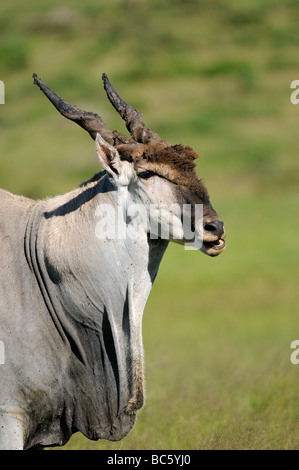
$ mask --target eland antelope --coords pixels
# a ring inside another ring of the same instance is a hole
[[[80,431],[89,439],[120,440],[129,432],[144,401],[142,326],[143,311],[164,253],[170,240],[193,246],[209,256],[217,256],[225,247],[225,233],[223,223],[211,205],[207,190],[196,174],[194,161],[198,155],[185,145],[171,145],[146,126],[140,114],[121,99],[104,74],[103,79],[108,99],[125,121],[130,137],[109,129],[98,115],[71,106],[51,90],[34,74],[34,81],[62,115],[87,130],[96,143],[97,156],[104,170],[66,194],[38,201],[0,190],[0,340],[5,349],[5,358],[0,365],[0,449],[29,449],[38,446],[64,445],[75,432]],[[109,233],[109,226],[115,223],[128,231]],[[145,218],[136,225],[136,208],[142,209]],[[184,207],[189,208],[189,226],[183,223]],[[166,236],[160,235],[167,224]]]

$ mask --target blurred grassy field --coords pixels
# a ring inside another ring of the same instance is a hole
[[[227,233],[227,249],[219,258],[211,259],[200,253],[172,245],[167,251],[145,311],[143,327],[146,367],[147,400],[134,428],[122,442],[92,442],[76,433],[64,449],[299,449],[299,366],[290,362],[290,342],[299,338],[298,297],[298,196],[299,170],[298,143],[299,107],[290,103],[290,83],[299,77],[299,3],[294,0],[217,0],[127,0],[83,1],[6,0],[0,4],[0,78],[5,84],[5,105],[0,105],[0,187],[29,197],[40,198],[66,192],[99,171],[93,141],[82,130],[60,116],[32,83],[31,75],[34,71],[53,89],[71,103],[100,114],[109,126],[124,131],[124,126],[105,97],[100,78],[105,71],[124,99],[143,113],[146,123],[169,142],[190,145],[199,153],[198,172],[208,187],[213,205],[225,222]]]

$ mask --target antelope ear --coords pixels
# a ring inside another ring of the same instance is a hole
[[[100,163],[105,170],[109,173],[116,179],[119,177],[121,164],[120,158],[118,153],[116,149],[104,140],[98,132],[95,139],[96,143],[96,149],[98,158]]]

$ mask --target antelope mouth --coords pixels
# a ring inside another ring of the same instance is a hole
[[[203,241],[203,247],[202,251],[206,254],[210,256],[216,256],[220,254],[225,248],[226,247],[226,243],[224,239],[223,238],[219,238],[213,241]]]

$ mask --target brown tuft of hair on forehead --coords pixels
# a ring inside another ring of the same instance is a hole
[[[147,147],[142,158],[155,167],[156,172],[166,177],[179,184],[186,184],[188,180],[196,178],[197,179],[194,160],[198,158],[198,154],[190,147],[179,144],[176,145],[160,148]]]
[[[198,154],[190,147],[179,144],[166,147],[158,144],[154,145],[147,144],[141,148],[133,149],[125,145],[119,145],[116,147],[122,160],[126,160],[130,162],[135,162],[139,167],[139,164],[175,183],[185,185],[199,182],[195,169],[194,159],[198,158]],[[146,165],[141,165],[143,161]]]
[[[166,163],[178,166],[189,167],[191,162],[191,168],[194,168],[194,164],[193,161],[198,158],[198,154],[190,147],[179,144],[172,146],[164,147],[154,146],[156,147],[148,146],[143,155],[146,160],[157,163],[159,162]]]
[[[164,147],[157,145],[145,145],[141,148],[133,149],[125,145],[118,145],[116,147],[120,155],[123,160],[131,161],[138,160],[136,161],[144,160],[150,163],[157,164],[167,164],[183,171],[191,171],[196,166],[193,162],[199,155],[190,147],[179,144],[172,146]]]

